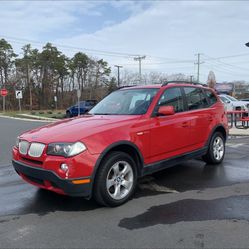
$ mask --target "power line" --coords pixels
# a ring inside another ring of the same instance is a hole
[[[85,48],[81,47],[71,46],[54,43],[53,44],[59,47],[71,49],[83,50],[93,52],[100,53],[108,55],[113,55],[126,56],[130,57],[139,56],[138,54],[126,53],[120,52],[116,52],[104,50],[100,50]],[[26,42],[42,45],[45,43],[39,41],[31,40],[20,38],[6,36],[0,35],[1,37],[5,37],[5,39],[11,40],[17,42]]]
[[[213,58],[210,57],[209,59],[206,60],[216,60],[230,58],[234,58],[238,57],[249,56],[249,53],[245,53],[243,54],[231,55],[219,57]]]
[[[217,71],[228,74],[233,75],[238,75],[242,76],[241,75],[249,77],[247,76],[249,76],[249,72],[248,74],[244,73],[243,73],[232,71],[223,67],[222,69],[222,66],[213,64],[208,62],[206,62],[207,66],[209,66],[207,65],[211,66],[213,71]]]
[[[129,53],[125,52],[120,52],[103,50],[99,50],[81,47],[72,46],[59,44],[55,43],[51,43],[54,45],[65,49],[74,50],[80,50],[92,52],[99,55],[103,55],[113,57],[132,58],[141,56],[138,54]],[[181,63],[193,63],[194,61],[189,59],[185,60],[182,60],[174,58],[160,57],[152,55],[146,55],[146,57],[151,58],[157,58],[161,60],[167,60],[166,62],[150,63],[154,65],[159,64]],[[2,37],[9,40],[14,43],[21,44],[23,44],[23,42],[31,43],[40,45],[44,45],[45,42],[43,42],[32,40],[21,38],[0,35]]]
[[[231,67],[235,67],[241,70],[245,70],[248,71],[248,68],[244,68],[236,65],[227,63],[222,61],[219,60],[221,59],[216,59],[211,57],[207,55],[203,55],[206,57],[210,59],[215,60],[218,62]]]
[[[207,64],[213,66],[220,68],[223,70],[233,73],[237,74],[241,74],[242,73],[237,71],[239,70],[233,67],[235,66],[229,66],[225,64],[218,62],[220,61],[215,61],[209,62],[211,61],[206,61]],[[244,70],[247,72],[248,72],[248,70]],[[241,68],[240,70],[242,70]]]

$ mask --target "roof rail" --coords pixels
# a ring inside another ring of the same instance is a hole
[[[169,84],[185,84],[200,85],[205,86],[205,84],[203,84],[195,82],[186,81],[182,80],[183,81],[179,80],[172,81],[174,80],[170,81],[166,81],[162,83],[161,87],[165,86]]]
[[[117,88],[117,90],[124,88],[134,87],[138,85],[128,85],[126,86],[122,86]]]

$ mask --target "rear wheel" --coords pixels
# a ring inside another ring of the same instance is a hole
[[[202,157],[203,159],[206,163],[216,165],[214,164],[219,164],[223,161],[225,153],[225,139],[222,133],[220,132],[215,132],[212,137],[210,141],[209,147],[207,153],[207,154]]]
[[[136,165],[133,159],[127,154],[123,152],[111,152],[106,158],[101,165],[96,177],[94,189],[94,197],[97,202],[102,205],[107,206],[117,206],[121,205],[130,199],[134,192],[136,184],[137,178],[137,174]]]

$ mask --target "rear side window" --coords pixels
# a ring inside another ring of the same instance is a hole
[[[188,110],[194,110],[199,109],[206,108],[210,105],[209,104],[206,97],[203,92],[202,89],[198,88],[190,87],[184,87],[184,90],[186,97],[187,104]]]
[[[204,90],[209,102],[209,106],[210,106],[216,103],[217,101],[217,99],[215,95],[212,91],[208,90]]]
[[[175,112],[180,112],[184,111],[184,106],[182,93],[180,88],[170,88],[166,90],[165,91],[162,95],[158,103],[158,106],[173,106],[175,110]]]

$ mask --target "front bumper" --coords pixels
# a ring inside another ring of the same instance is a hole
[[[27,165],[22,162],[17,161],[12,159],[12,163],[17,173],[26,181],[40,188],[43,188],[60,194],[64,194],[72,196],[76,196],[89,197],[91,194],[91,182],[82,184],[75,184],[71,181],[76,180],[80,180],[89,179],[90,181],[90,178],[65,179],[61,178],[54,173],[53,171],[47,170],[41,168],[37,168]]]

